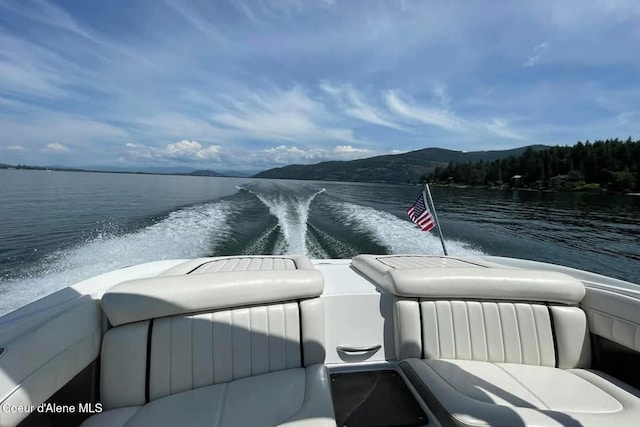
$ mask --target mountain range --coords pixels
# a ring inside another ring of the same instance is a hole
[[[464,163],[482,161],[488,162],[512,156],[519,156],[529,147],[536,151],[549,147],[542,145],[533,145],[507,150],[481,151],[466,152],[437,148],[426,148],[399,154],[384,155],[348,161],[328,161],[305,165],[296,164],[270,169],[257,173],[252,177],[261,178],[363,182],[402,183],[418,182],[425,174],[431,173],[437,167],[445,167],[451,163]],[[187,167],[121,167],[98,165],[75,168],[60,166],[17,166],[0,164],[0,168],[41,169],[76,171],[99,171],[121,173],[165,174],[205,176],[223,176],[250,177],[251,173],[229,170],[214,171],[207,169],[197,170]]]
[[[384,155],[348,161],[329,161],[308,165],[292,165],[266,170],[253,176],[259,178],[341,181],[399,183],[416,182],[425,174],[431,173],[437,167],[446,167],[450,162],[459,163],[496,160],[513,156],[519,156],[529,147],[537,151],[549,147],[542,145],[533,145],[512,149],[504,150],[464,152],[439,148],[427,148],[399,154]]]

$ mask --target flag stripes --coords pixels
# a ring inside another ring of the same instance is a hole
[[[413,223],[417,224],[423,231],[428,231],[432,229],[435,225],[430,211],[427,204],[426,199],[424,191],[413,205],[407,210],[407,213]]]

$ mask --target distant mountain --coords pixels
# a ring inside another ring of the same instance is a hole
[[[212,170],[197,170],[190,172],[189,175],[200,176],[218,177],[223,175],[219,173]]]
[[[151,174],[188,175],[198,176],[221,177],[250,177],[256,173],[256,171],[247,172],[231,170],[225,170],[219,172],[207,169],[195,170],[189,167],[137,167],[133,166],[129,167],[98,165],[84,166],[81,168],[77,168],[59,165],[38,166],[20,165],[13,165],[0,163],[0,169],[20,169],[43,170],[72,171],[97,172],[120,173]]]
[[[258,170],[248,171],[226,170],[221,170],[218,172],[222,175],[220,176],[231,177],[251,177],[257,173],[258,173]]]
[[[110,172],[127,172],[136,173],[159,174],[189,174],[195,170],[189,167],[183,167],[179,166],[175,167],[170,166],[150,167],[142,167],[128,166],[130,167],[116,166],[95,165],[83,167],[87,170]]]
[[[512,156],[519,156],[529,147],[521,147],[516,149],[504,150],[467,152],[450,150],[439,148],[427,148],[400,154],[385,155],[349,161],[330,161],[309,165],[293,165],[267,170],[253,176],[259,178],[342,181],[402,183],[418,181],[423,174],[431,173],[438,166],[445,167],[451,162],[460,163],[464,162],[491,161]],[[537,151],[548,147],[542,145],[533,145],[532,148]]]

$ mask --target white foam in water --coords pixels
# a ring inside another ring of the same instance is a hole
[[[119,236],[106,234],[100,235],[72,249],[56,252],[43,261],[42,268],[31,277],[26,277],[10,280],[0,284],[4,290],[0,307],[0,315],[70,285],[94,276],[130,265],[166,259],[193,258],[210,254],[215,246],[229,235],[230,229],[227,221],[232,215],[230,202],[222,202],[193,206],[173,212],[166,218],[136,232]]]
[[[289,253],[310,255],[307,245],[307,224],[310,204],[317,195],[325,191],[324,188],[306,197],[302,198],[296,197],[291,194],[283,194],[281,193],[267,196],[242,187],[237,187],[247,191],[255,195],[264,205],[268,207],[271,214],[277,218],[279,227],[283,234],[286,245],[285,247],[277,241],[274,253]]]
[[[335,206],[336,212],[343,218],[347,225],[358,231],[365,232],[371,235],[376,242],[388,248],[390,252],[398,254],[405,253],[442,254],[442,246],[439,238],[436,234],[424,232],[419,229],[411,222],[402,220],[392,214],[364,206],[339,201]],[[444,238],[449,255],[463,256],[468,255],[482,255],[482,252],[463,242]]]

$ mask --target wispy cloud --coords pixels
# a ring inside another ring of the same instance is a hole
[[[386,114],[382,112],[377,108],[365,102],[362,95],[350,85],[337,86],[325,81],[320,83],[320,88],[326,93],[332,96],[343,113],[349,116],[371,124],[388,127],[398,130],[403,130],[405,129],[395,122]]]
[[[4,150],[15,152],[22,152],[26,151],[26,148],[22,146],[18,145],[12,145],[4,147]]]
[[[486,122],[480,124],[480,126],[488,130],[495,135],[500,137],[509,139],[514,140],[526,140],[526,138],[518,132],[511,128],[506,120],[498,118],[494,118],[490,121]]]
[[[547,53],[549,46],[549,42],[543,42],[533,48],[533,56],[529,57],[524,64],[525,67],[531,67],[537,64]]]
[[[537,142],[569,143],[597,136],[640,136],[635,113],[640,84],[637,61],[640,39],[637,24],[640,8],[635,2],[596,0],[592,2],[542,0],[504,7],[500,14],[482,13],[493,4],[485,0],[462,6],[409,1],[402,5],[386,2],[344,2],[293,0],[190,2],[141,2],[124,9],[108,2],[79,5],[73,2],[0,0],[0,127],[5,140],[25,151],[2,148],[3,162],[102,164],[121,158],[129,162],[159,162],[253,169],[282,164],[283,159],[300,162],[350,158],[437,146],[461,150],[507,148]],[[41,148],[53,140],[72,150],[54,153]],[[500,40],[495,39],[495,28],[500,28]]]
[[[259,91],[240,97],[231,97],[226,100],[225,107],[219,111],[212,114],[211,119],[215,124],[231,131],[236,138],[288,141],[294,142],[299,141],[315,142],[327,140],[332,141],[340,141],[354,143],[358,142],[350,128],[333,127],[331,114],[323,104],[310,98],[299,86],[283,90]]]
[[[414,121],[450,130],[463,131],[465,127],[464,123],[448,112],[442,110],[414,105],[401,99],[399,94],[395,91],[391,90],[386,93],[385,97],[387,104],[391,111],[409,121]]]

